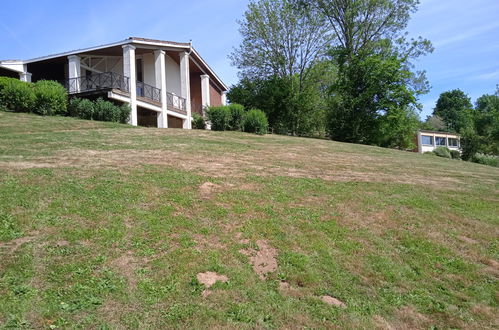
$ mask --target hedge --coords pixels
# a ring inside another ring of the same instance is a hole
[[[243,129],[245,132],[254,133],[262,135],[267,133],[268,129],[268,122],[266,114],[262,111],[258,109],[252,109],[245,114],[243,122]]]
[[[67,115],[67,104],[68,94],[66,89],[60,84],[58,82],[45,80],[39,80],[34,85],[35,103],[33,108],[33,112],[40,115]]]
[[[23,112],[32,112],[33,107],[35,103],[35,95],[32,84],[24,82],[14,78],[0,77],[0,110],[6,111]]]
[[[215,131],[222,131],[230,129],[231,113],[229,106],[220,106],[218,107],[209,107],[206,112],[209,120],[211,123],[211,129]]]
[[[131,112],[130,107],[126,104],[119,106],[109,101],[99,98],[93,102],[87,99],[74,98],[70,99],[69,112],[71,116],[89,120],[108,121],[126,123],[128,120]]]
[[[206,128],[206,124],[204,119],[201,115],[197,113],[193,113],[192,118],[192,127],[195,129],[204,129]]]

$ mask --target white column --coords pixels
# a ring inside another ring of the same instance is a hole
[[[166,64],[165,51],[161,50],[154,51],[155,75],[155,87],[160,88],[161,90],[161,100],[162,110],[157,119],[158,128],[168,128],[167,113],[166,83]]]
[[[31,82],[32,78],[32,74],[27,72],[20,72],[19,74],[21,82],[22,81],[27,82]]]
[[[123,70],[124,76],[129,78],[129,84],[130,102],[131,112],[129,122],[132,126],[137,126],[137,108],[136,91],[137,93],[136,84],[135,51],[136,47],[132,45],[128,44],[123,46]]]
[[[181,93],[181,97],[186,100],[187,120],[184,120],[183,128],[191,129],[192,125],[191,109],[190,90],[190,82],[189,59],[189,53],[183,51],[180,55],[180,75]]]
[[[227,91],[222,91],[221,98],[221,102],[223,106],[226,106],[227,104]]]
[[[210,106],[211,102],[210,101],[210,95],[209,86],[210,80],[209,75],[202,75],[200,76],[201,80],[201,99],[203,110],[203,114],[206,107]]]
[[[74,79],[72,78],[77,78],[81,77],[81,68],[80,57],[76,55],[72,55],[68,56],[68,75],[69,79],[73,79],[69,81],[69,93],[78,93],[80,90],[80,82],[78,79]]]

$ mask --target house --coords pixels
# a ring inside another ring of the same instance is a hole
[[[164,128],[169,127],[190,129],[192,113],[203,114],[206,106],[217,106],[226,104],[227,87],[203,59],[190,43],[184,43],[131,37],[124,40],[109,44],[26,60],[12,60],[0,61],[0,76],[16,77],[27,82],[45,79],[58,81],[64,84],[71,96],[94,98],[101,96],[118,103],[128,103],[131,108],[130,124]]]
[[[417,134],[416,139],[417,145],[417,149],[414,150],[420,153],[430,152],[440,146],[446,147],[451,150],[455,150],[460,151],[460,136],[459,134],[443,132],[424,130],[420,130]]]

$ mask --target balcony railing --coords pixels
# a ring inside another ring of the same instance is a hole
[[[106,72],[102,73],[97,73],[85,76],[67,79],[63,83],[67,90],[68,89],[69,94],[74,94],[78,93],[102,90],[109,89],[118,89],[125,92],[129,92],[129,78],[114,72]]]
[[[186,111],[186,99],[169,92],[166,93],[167,97],[167,106],[169,109],[174,108],[182,111]]]
[[[62,82],[70,94],[74,94],[95,91],[113,89],[118,89],[129,94],[130,91],[129,78],[120,74],[112,72],[105,72],[103,73],[94,73],[90,75],[68,79]],[[136,85],[137,95],[139,97],[143,97],[157,102],[161,102],[161,89],[155,87],[142,82],[137,81]],[[167,106],[170,109],[175,109],[186,113],[186,99],[172,93],[166,92]]]
[[[139,81],[138,80],[136,84],[137,88],[137,96],[147,98],[157,102],[161,102],[161,89],[159,89],[153,86],[144,83]]]

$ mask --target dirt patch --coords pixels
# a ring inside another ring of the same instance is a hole
[[[196,245],[196,250],[200,251],[208,249],[208,250],[219,249],[224,249],[225,245],[220,242],[219,238],[213,235],[209,236],[206,236],[198,234],[194,234],[193,237],[196,242],[197,246]]]
[[[474,244],[478,243],[477,241],[473,239],[463,235],[457,237],[459,238],[459,239],[464,242],[470,244]]]
[[[249,241],[251,240],[242,238],[243,234],[240,232],[239,232],[234,235],[236,239],[237,239],[240,244],[248,244],[251,242]]]
[[[224,283],[228,281],[228,277],[224,275],[220,275],[214,272],[213,272],[207,271],[209,272],[202,273],[198,273],[197,275],[197,279],[199,283],[203,284],[206,288],[210,288],[212,286],[218,281]]]
[[[7,249],[8,253],[13,253],[19,248],[23,245],[32,241],[36,239],[39,234],[40,234],[39,231],[34,231],[29,234],[29,235],[15,239],[12,240],[7,242],[0,242],[0,249]]]
[[[279,284],[279,292],[284,295],[296,298],[302,297],[303,295],[301,291],[298,288],[291,286],[291,284],[285,281],[281,281]]]
[[[277,270],[278,266],[276,258],[278,254],[276,249],[272,247],[264,240],[258,240],[256,243],[258,247],[258,251],[250,248],[240,250],[239,252],[249,257],[249,260],[252,265],[254,270],[262,280],[266,279],[267,274],[271,273]]]
[[[135,273],[135,271],[139,262],[133,255],[132,251],[128,251],[128,252],[119,257],[111,262],[111,266],[122,276],[126,279],[131,289],[132,288],[136,288],[138,279]]]
[[[202,198],[205,199],[210,199],[214,193],[218,192],[221,190],[221,186],[210,182],[204,182],[199,188],[199,192]]]
[[[322,302],[326,303],[326,304],[341,308],[345,308],[347,307],[345,303],[338,299],[328,295],[325,295],[321,297]]]

